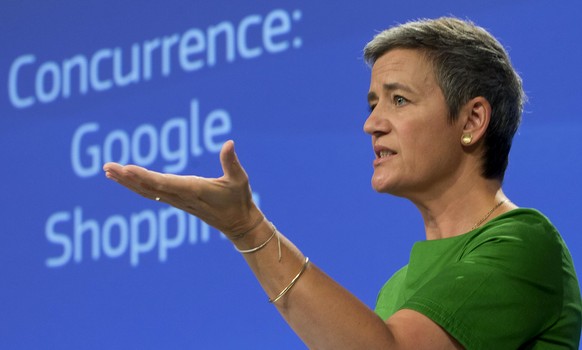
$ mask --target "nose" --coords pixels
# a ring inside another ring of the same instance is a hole
[[[374,116],[374,112],[372,110],[371,112],[364,123],[363,127],[363,131],[368,134],[372,135],[374,131],[374,119],[373,121]]]
[[[381,133],[388,133],[390,130],[387,120],[383,120],[380,116],[376,108],[371,111],[363,126],[364,132],[370,135],[373,135]]]

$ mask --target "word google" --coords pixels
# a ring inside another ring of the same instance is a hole
[[[246,16],[237,25],[227,20],[203,29],[191,28],[180,34],[174,34],[132,44],[130,50],[117,47],[99,49],[89,57],[82,54],[75,55],[60,62],[48,61],[37,63],[37,55],[27,54],[17,57],[10,66],[8,80],[8,93],[11,104],[20,109],[31,107],[37,103],[51,103],[59,98],[68,98],[75,92],[81,95],[87,94],[90,90],[98,92],[151,80],[155,73],[165,77],[172,73],[172,64],[177,65],[185,72],[191,72],[216,65],[219,51],[224,51],[225,61],[231,63],[238,57],[242,59],[253,59],[265,54],[274,54],[284,52],[291,47],[298,48],[302,45],[301,37],[291,37],[292,23],[300,20],[302,15],[301,10],[296,10],[291,13],[282,9],[276,9],[263,16],[256,14]],[[219,49],[219,42],[225,43]],[[130,61],[129,67],[124,66]]]
[[[163,167],[163,172],[179,173],[183,171],[188,164],[189,156],[199,157],[206,151],[210,153],[218,153],[232,129],[232,122],[230,114],[225,109],[214,109],[203,118],[200,117],[200,101],[193,98],[190,103],[190,114],[188,118],[182,117],[177,117],[166,120],[159,128],[149,123],[139,125],[131,133],[122,129],[117,129],[104,133],[100,131],[100,124],[96,122],[90,122],[82,124],[74,132],[71,143],[71,163],[73,171],[78,177],[86,178],[103,174],[101,168],[104,163],[111,162],[116,162],[124,164],[132,163],[141,166],[148,166],[161,159],[166,163]]]

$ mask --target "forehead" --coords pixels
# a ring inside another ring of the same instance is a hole
[[[371,87],[372,91],[385,84],[396,83],[405,84],[416,90],[434,89],[436,83],[433,66],[421,51],[412,49],[393,49],[384,54],[376,60],[372,68]]]

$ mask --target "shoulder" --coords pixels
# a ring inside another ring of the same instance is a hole
[[[515,209],[496,218],[474,232],[467,240],[460,261],[468,263],[475,263],[493,273],[498,273],[521,281],[528,280],[535,284],[546,283],[554,289],[561,286],[561,280],[565,263],[569,262],[563,260],[567,254],[567,249],[558,232],[548,218],[535,209]]]
[[[541,237],[554,238],[557,233],[556,229],[547,217],[537,210],[529,208],[517,208],[501,215],[492,220],[483,226],[483,232],[496,232],[502,230],[509,230],[517,234],[532,234],[541,235]]]
[[[546,216],[534,209],[518,208],[499,216],[482,227],[476,230],[468,237],[467,244],[468,251],[475,249],[480,248],[484,245],[496,245],[500,248],[506,247],[519,250],[519,247],[527,248],[531,254],[539,249],[546,252],[549,250],[561,251],[563,243],[561,238],[557,230]]]

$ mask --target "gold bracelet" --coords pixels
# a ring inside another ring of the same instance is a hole
[[[309,258],[305,256],[305,260],[301,270],[299,272],[293,279],[288,286],[284,289],[274,298],[269,300],[270,303],[274,303],[281,299],[295,284],[305,271],[309,263]]]
[[[235,249],[240,253],[244,254],[248,254],[256,252],[260,250],[266,246],[275,236],[277,237],[278,245],[278,260],[280,263],[282,257],[281,250],[281,244],[279,235],[277,235],[277,230],[274,224],[270,223],[273,229],[273,231],[271,235],[265,242],[254,248],[243,250],[240,249],[235,246]]]

